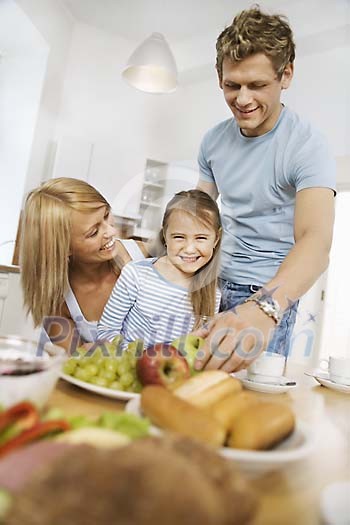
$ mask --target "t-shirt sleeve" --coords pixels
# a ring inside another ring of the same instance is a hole
[[[140,286],[138,273],[133,263],[128,263],[123,269],[116,283],[105,307],[101,318],[98,324],[98,339],[111,341],[117,335],[121,333],[124,321],[133,305],[136,299]]]
[[[208,159],[207,150],[207,134],[203,139],[200,147],[198,157],[199,175],[199,179],[206,182],[210,182],[215,183],[215,181],[211,167],[210,162],[206,159]]]
[[[335,193],[336,187],[336,164],[335,159],[331,152],[326,139],[320,134],[314,134],[304,141],[293,153],[293,167],[292,172],[294,180],[293,184],[297,192],[303,189],[315,187],[323,187],[332,189]]]

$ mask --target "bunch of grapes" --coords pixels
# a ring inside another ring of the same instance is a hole
[[[87,350],[83,347],[77,348],[78,357],[72,357],[66,361],[63,367],[63,372],[77,379],[102,387],[118,390],[132,392],[140,392],[142,387],[136,376],[136,363],[143,350],[143,341],[140,340],[130,343],[126,349],[122,351],[120,350],[121,336],[117,336],[111,343],[104,343],[92,349]]]

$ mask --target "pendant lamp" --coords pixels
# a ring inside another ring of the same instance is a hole
[[[123,78],[132,86],[144,92],[160,94],[161,93],[170,93],[175,91],[177,86],[177,69],[175,59],[167,42],[161,33],[152,33],[152,35],[142,42],[131,55],[122,73]]]

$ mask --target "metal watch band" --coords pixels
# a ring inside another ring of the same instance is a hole
[[[254,301],[264,313],[270,317],[275,321],[276,325],[279,325],[283,317],[283,313],[281,308],[278,302],[270,296],[262,295],[260,291],[247,298],[245,302]]]

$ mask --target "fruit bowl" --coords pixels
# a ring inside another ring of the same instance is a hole
[[[61,348],[52,344],[46,344],[43,350],[39,352],[38,343],[15,336],[0,336],[0,404],[1,408],[6,408],[24,400],[29,400],[39,408],[43,407],[49,398],[57,382],[63,363],[67,358],[66,352]]]

